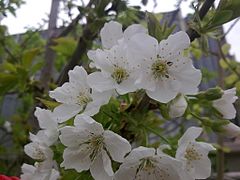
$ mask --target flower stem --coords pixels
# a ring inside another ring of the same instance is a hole
[[[147,130],[158,136],[164,141],[168,144],[170,144],[169,140],[164,137],[158,132],[154,129],[153,129],[150,127],[145,127]]]

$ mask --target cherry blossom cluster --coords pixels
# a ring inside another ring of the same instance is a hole
[[[49,92],[49,96],[61,104],[52,111],[39,108],[35,111],[41,130],[35,135],[30,133],[30,143],[24,146],[24,150],[26,154],[37,161],[34,166],[26,164],[22,166],[21,180],[47,179],[54,180],[60,178],[59,168],[54,159],[54,154],[51,147],[60,142],[65,146],[63,154],[63,161],[60,166],[66,169],[73,169],[80,173],[88,169],[95,180],[120,180],[127,179],[146,180],[150,179],[167,180],[183,180],[204,179],[210,176],[211,170],[211,163],[208,157],[208,152],[216,149],[210,144],[196,141],[202,132],[202,128],[196,127],[189,128],[179,140],[175,158],[163,152],[169,146],[161,146],[157,149],[140,146],[133,148],[128,141],[119,135],[109,130],[104,130],[103,126],[92,118],[99,112],[101,106],[108,103],[111,97],[125,94],[139,90],[145,90],[146,94],[152,99],[162,103],[170,103],[169,116],[174,117],[179,117],[183,115],[187,107],[186,95],[193,95],[198,93],[198,86],[201,80],[201,72],[193,67],[192,60],[183,52],[191,44],[188,35],[181,31],[172,35],[159,43],[154,37],[150,36],[145,28],[138,24],[131,25],[123,33],[121,24],[113,21],[105,24],[100,33],[102,48],[88,51],[88,56],[91,61],[90,67],[97,70],[89,75],[83,67],[77,66],[69,72],[69,81]],[[221,98],[212,102],[214,107],[227,119],[232,119],[236,112],[232,104],[236,99],[236,89],[225,90]],[[120,163],[119,169],[114,172],[112,166],[112,161]],[[71,119],[75,123],[71,125],[67,122]],[[229,124],[228,128],[232,128],[233,124]]]

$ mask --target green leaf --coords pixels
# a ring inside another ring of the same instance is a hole
[[[72,39],[74,38],[68,37],[60,37],[62,38],[54,39],[54,42],[58,43],[56,45],[51,47],[52,49],[61,54],[68,57],[72,55],[75,49],[77,44],[76,40]]]
[[[148,27],[149,35],[150,35],[156,38],[159,42],[164,39],[167,39],[169,35],[173,32],[176,26],[177,25],[174,25],[170,27],[168,27],[168,23],[167,21],[161,25],[159,20],[156,17],[156,16],[151,13],[147,12],[147,17]]]
[[[217,12],[214,15],[207,28],[206,28],[208,31],[214,29],[227,22],[231,19],[232,15],[233,14],[231,10],[225,10]]]
[[[23,67],[28,68],[30,68],[35,57],[40,53],[40,49],[38,48],[34,48],[29,50],[28,50],[25,52],[24,52],[22,60],[22,63]]]
[[[238,0],[221,0],[212,19],[210,20],[204,28],[205,29],[208,31],[214,30],[216,28],[240,16],[240,1]]]
[[[35,98],[40,101],[42,103],[49,109],[53,110],[53,109],[61,104],[61,103],[54,101],[47,100],[42,98],[37,98],[39,97]]]
[[[229,51],[231,47],[231,45],[227,43],[226,42],[223,46],[222,44],[222,48],[221,46],[222,51],[225,55],[228,54]]]
[[[162,28],[159,21],[157,19],[152,13],[147,12],[147,17],[148,29],[149,35],[153,36],[154,37],[159,41],[163,40],[162,39]]]
[[[240,1],[238,0],[221,0],[217,8],[217,11],[232,11],[232,15],[230,19],[227,21],[230,21],[240,16]]]
[[[237,81],[238,81],[239,78],[238,77],[236,74],[232,74],[230,75],[225,78],[225,82],[227,85],[231,85]]]
[[[4,62],[4,63],[0,65],[0,70],[3,71],[16,72],[16,66],[13,64],[8,62]]]
[[[14,74],[0,73],[0,95],[2,95],[6,93],[15,87],[18,82],[18,79],[16,75]]]

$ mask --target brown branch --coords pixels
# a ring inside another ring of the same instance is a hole
[[[56,24],[57,26],[58,12],[60,0],[52,0],[51,9],[49,19],[47,34],[49,39],[48,39],[45,50],[45,64],[43,68],[42,69],[40,77],[40,86],[45,92],[49,90],[49,82],[50,82],[54,66],[55,53],[51,48],[51,47],[53,43],[53,39],[56,34],[55,35]]]
[[[75,49],[73,54],[67,65],[64,68],[59,77],[57,81],[57,83],[59,86],[61,85],[68,80],[68,71],[74,68],[74,66],[83,64],[80,61],[82,58],[86,53],[88,49],[92,46],[92,42],[96,37],[99,30],[102,25],[99,25],[97,29],[92,29],[91,26],[96,22],[92,22],[92,23],[86,25],[83,30],[83,33],[78,42],[76,49]]]

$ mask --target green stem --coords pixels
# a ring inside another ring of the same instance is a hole
[[[199,116],[191,112],[190,113],[191,115],[197,119],[201,121],[203,121],[203,119]]]
[[[164,141],[168,144],[170,144],[169,140],[162,136],[160,133],[153,129],[149,127],[145,127],[146,129],[158,136]]]

